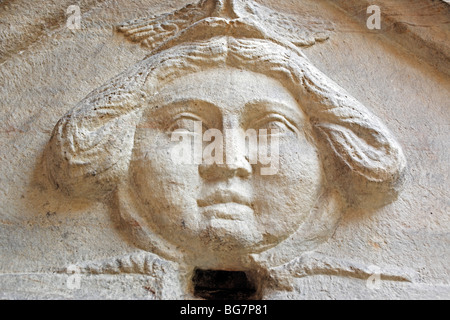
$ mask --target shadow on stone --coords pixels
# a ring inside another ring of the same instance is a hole
[[[197,269],[194,274],[192,281],[194,286],[194,296],[208,300],[251,300],[256,299],[257,292],[255,284],[250,281],[245,272],[237,271],[229,271],[203,270]]]

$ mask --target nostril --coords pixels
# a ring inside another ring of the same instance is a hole
[[[237,168],[236,172],[236,176],[244,178],[246,178],[250,176],[252,172],[252,168],[249,164],[249,168],[245,168],[241,167]]]
[[[214,170],[211,170],[211,166],[213,165],[208,165],[202,164],[197,168],[199,168],[199,172],[200,176],[204,179],[206,179],[210,178],[211,174],[210,173]]]
[[[247,161],[243,161],[239,163],[227,164],[213,164],[209,165],[203,164],[199,166],[199,173],[202,178],[208,180],[225,179],[229,179],[234,177],[247,178],[252,174],[253,170],[251,165]]]

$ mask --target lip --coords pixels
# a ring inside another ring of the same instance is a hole
[[[207,217],[211,219],[218,219],[236,221],[248,221],[249,217],[251,217],[254,213],[253,209],[248,206],[232,202],[224,203],[207,206],[202,208],[202,213]]]
[[[245,206],[251,207],[251,202],[250,197],[248,197],[243,194],[234,191],[228,190],[217,190],[206,197],[202,199],[197,200],[198,206],[202,208],[216,205],[232,203]]]
[[[228,190],[217,190],[205,198],[197,200],[198,205],[202,210],[203,214],[209,218],[228,220],[245,221],[254,214],[254,212],[251,206],[251,202],[250,197],[248,197],[243,194]]]

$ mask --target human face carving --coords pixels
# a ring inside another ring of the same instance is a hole
[[[309,124],[299,105],[290,92],[277,81],[264,75],[230,68],[226,69],[214,69],[181,77],[170,83],[157,95],[155,103],[144,111],[135,135],[135,144],[130,169],[130,178],[133,191],[140,204],[140,213],[154,231],[188,255],[197,256],[201,264],[210,267],[208,260],[216,267],[223,265],[231,266],[242,257],[273,247],[294,233],[307,217],[321,193],[323,172],[317,151],[309,136]],[[192,135],[195,123],[203,123],[203,130],[216,129],[223,133],[224,142],[231,155],[221,164],[176,164],[172,158],[172,151],[178,143],[170,140],[173,133],[183,130]],[[279,146],[279,160],[277,173],[273,175],[261,175],[262,163],[250,164],[247,150],[237,143],[237,136],[250,129],[278,132]]]

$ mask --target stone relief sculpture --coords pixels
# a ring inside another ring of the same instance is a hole
[[[299,277],[326,272],[360,278],[371,276],[367,267],[314,254],[314,249],[330,238],[347,207],[376,208],[394,200],[400,188],[406,161],[399,144],[385,125],[364,106],[315,67],[302,52],[301,48],[327,39],[330,31],[326,24],[311,18],[304,24],[249,0],[204,0],[170,14],[136,20],[118,26],[117,31],[130,41],[139,43],[150,50],[149,56],[89,95],[59,121],[50,140],[46,155],[50,178],[57,188],[69,196],[107,201],[122,230],[143,253],[106,261],[80,264],[82,271],[93,274],[132,272],[152,275],[163,280],[165,273],[181,274],[181,295],[207,297],[208,278],[213,289],[216,272],[230,272],[230,276],[246,274],[251,294],[233,297],[264,296],[264,292],[277,286],[289,289],[289,277]],[[189,136],[195,135],[195,123],[201,123],[201,135],[214,128],[223,133],[228,154],[226,162],[175,163],[171,154],[177,142],[173,140],[173,133]],[[279,141],[279,166],[275,175],[262,175],[262,163],[250,163],[248,151],[232,137],[249,129],[263,130]],[[394,269],[382,271],[386,278],[410,282],[410,277]]]

